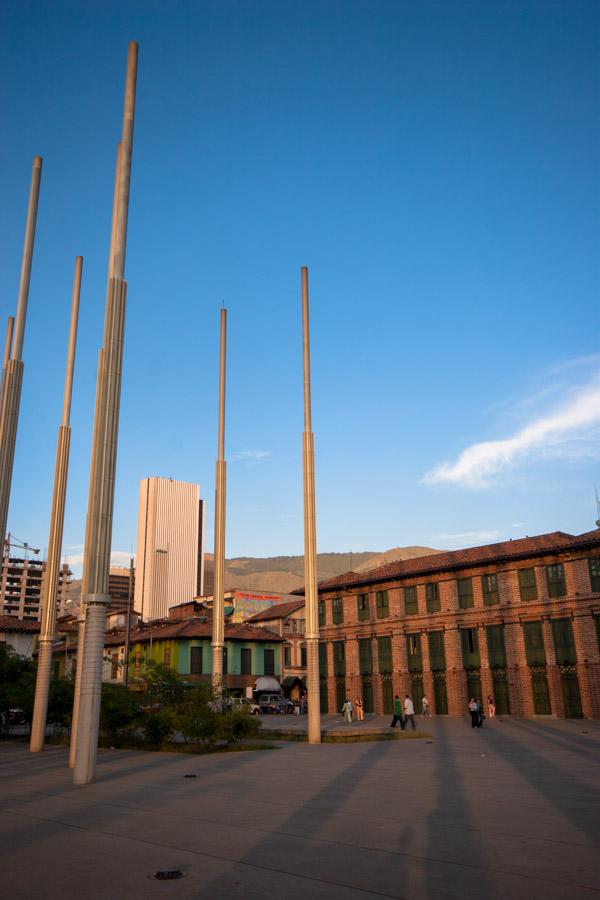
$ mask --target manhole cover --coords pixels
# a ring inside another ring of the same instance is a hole
[[[193,774],[186,774],[185,773],[184,778],[196,778],[197,776],[198,775],[191,773]]]
[[[183,878],[184,874],[181,870],[173,868],[168,869],[162,869],[158,870],[150,877],[156,880],[174,880]]]

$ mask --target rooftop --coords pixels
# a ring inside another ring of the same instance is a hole
[[[355,587],[402,578],[407,578],[505,562],[557,553],[600,547],[600,528],[577,536],[558,531],[540,535],[458,550],[444,552],[416,558],[396,561],[363,573],[348,572],[336,577],[319,582],[319,592]],[[294,594],[304,595],[304,587],[295,589]]]

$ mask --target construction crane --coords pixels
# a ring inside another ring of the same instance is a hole
[[[31,547],[27,542],[22,542],[15,536],[8,533],[3,544],[4,552],[4,556],[9,557],[11,547],[22,549],[24,551],[25,559],[29,559],[28,554],[30,552],[35,555],[40,554],[40,549]]]

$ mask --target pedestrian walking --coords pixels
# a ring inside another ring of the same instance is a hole
[[[360,698],[356,698],[354,706],[356,711],[357,721],[364,721],[364,712],[362,700]]]
[[[478,714],[477,703],[474,698],[470,698],[468,708],[471,718],[471,722],[472,728],[477,727],[478,721]]]
[[[406,726],[408,721],[412,722],[411,723],[412,729],[415,732],[416,728],[414,717],[414,705],[412,700],[407,693],[404,702],[404,719],[403,730]]]
[[[496,709],[493,696],[490,694],[487,699],[488,716],[491,720],[495,717]]]
[[[390,724],[390,727],[396,727],[397,723],[400,723],[401,728],[404,729],[404,724],[402,708],[402,703],[399,697],[399,695],[395,695],[394,702],[394,713],[393,718]]]
[[[427,697],[423,695],[422,702],[422,715],[424,718],[430,716],[429,705],[429,701]]]
[[[476,704],[476,709],[477,721],[476,723],[479,728],[483,726],[483,722],[485,718],[481,701],[477,699]]]
[[[342,713],[346,722],[350,724],[352,720],[353,707],[352,702],[348,697],[346,700],[342,708]]]

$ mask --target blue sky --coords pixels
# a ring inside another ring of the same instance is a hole
[[[300,265],[309,265],[319,550],[347,552],[417,543],[445,549],[554,530],[581,532],[595,525],[594,485],[599,478],[600,368],[598,337],[600,178],[600,5],[596,2],[378,2],[165,2],[5,2],[0,11],[0,62],[2,93],[0,290],[2,325],[15,308],[32,157],[45,157],[24,354],[25,373],[9,521],[10,531],[37,546],[46,547],[57,428],[61,404],[74,255],[84,258],[64,553],[76,565],[84,537],[97,355],[101,341],[115,150],[120,131],[127,41],[138,40],[140,51],[127,262],[128,298],[113,542],[116,558],[135,547],[139,480],[151,474],[198,482],[209,506],[207,544],[211,546],[216,438],[219,307],[228,307],[228,555],[302,554]]]

